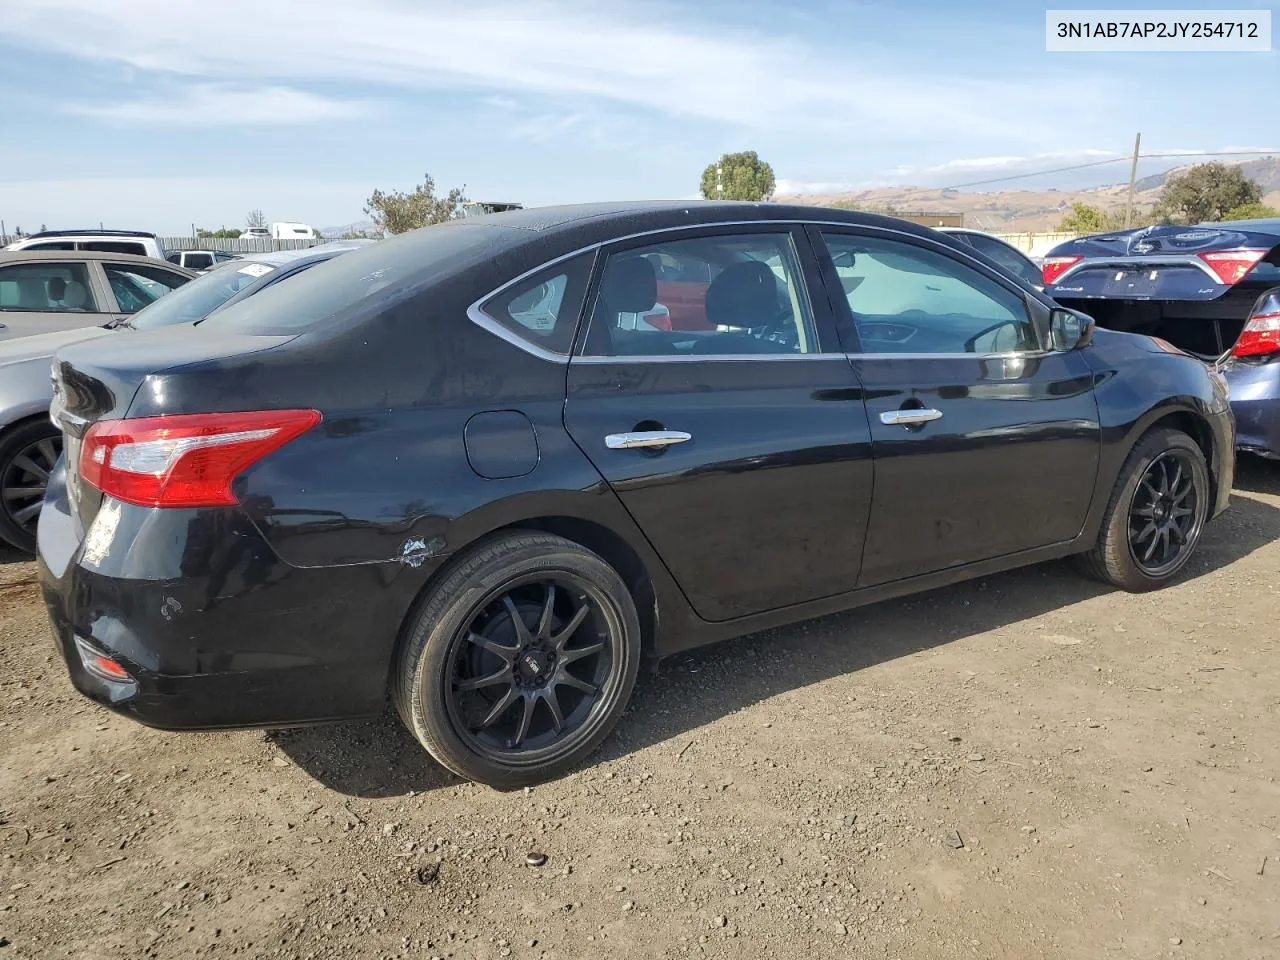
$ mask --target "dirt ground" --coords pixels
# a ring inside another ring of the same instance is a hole
[[[580,772],[532,790],[504,793],[454,780],[431,762],[393,720],[275,733],[166,734],[142,728],[75,695],[52,648],[29,561],[0,553],[0,702],[0,958],[219,957],[640,957],[1107,958],[1278,958],[1280,945],[1280,468],[1244,460],[1231,511],[1209,527],[1191,573],[1168,591],[1139,597],[1110,592],[1060,562],[731,642],[663,663],[659,677],[645,677],[618,732]]]

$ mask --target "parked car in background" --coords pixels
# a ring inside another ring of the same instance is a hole
[[[1042,267],[1030,257],[1014,246],[988,233],[967,228],[955,227],[937,227],[937,231],[949,234],[958,240],[971,246],[1014,275],[1039,289],[1043,288]]]
[[[245,231],[240,234],[239,239],[271,239],[272,235],[270,228],[265,227],[248,227]]]
[[[150,232],[105,230],[60,230],[42,231],[9,244],[3,249],[10,251],[91,251],[124,254],[161,259],[165,258],[165,250],[156,235]]]
[[[447,768],[472,779],[508,787],[558,775],[593,751],[625,710],[642,655],[665,655],[719,639],[1008,568],[1078,553],[1093,574],[1127,591],[1159,588],[1184,569],[1207,521],[1226,507],[1235,467],[1225,385],[1206,365],[1144,337],[1099,330],[950,236],[890,218],[799,205],[711,203],[608,204],[529,210],[447,222],[382,241],[223,309],[192,329],[169,329],[60,348],[52,410],[68,444],[38,523],[39,571],[57,642],[73,682],[84,694],[148,724],[171,728],[272,725],[380,714],[389,691],[407,728]],[[657,306],[657,263],[707,264],[703,330],[661,330],[632,322]]]
[[[237,259],[239,255],[219,250],[185,250],[181,251],[173,251],[167,254],[166,259],[170,262],[197,272],[206,272],[218,264],[232,260]]]
[[[318,238],[313,227],[303,223],[287,222],[272,222],[270,229],[270,235],[273,239],[282,240],[292,239],[297,240]]]
[[[49,376],[51,358],[60,347],[73,343],[198,321],[224,306],[370,241],[343,241],[302,250],[249,255],[234,263],[225,263],[126,319],[117,319],[104,325],[33,336],[0,343],[0,539],[24,551],[34,552],[36,523],[49,473],[62,449],[62,435],[47,416],[53,391]]]
[[[1043,275],[1047,292],[1060,303],[1089,313],[1104,327],[1152,335],[1217,367],[1227,379],[1237,426],[1237,447],[1272,458],[1280,457],[1280,219],[1187,226],[1158,226],[1080,238],[1056,246],[1044,260]]]
[[[24,251],[0,252],[0,341],[55,331],[97,326],[130,316],[195,277],[196,273],[161,260],[106,252]]]

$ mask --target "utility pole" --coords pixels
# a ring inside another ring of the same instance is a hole
[[[722,165],[717,161],[716,170],[716,189],[717,199],[723,200],[724,190],[722,179]]]
[[[1137,162],[1138,162],[1141,138],[1140,132],[1138,132],[1135,139],[1134,151],[1133,151],[1124,220],[1124,227],[1127,231],[1131,226],[1134,188],[1135,188]]]

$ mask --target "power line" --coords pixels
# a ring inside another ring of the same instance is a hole
[[[1121,156],[1112,158],[1028,173],[988,179],[947,186],[941,189],[948,190],[1030,178],[1056,173],[1083,169],[1130,160],[1129,156]],[[1202,153],[1156,153],[1139,155],[1139,159],[1189,158],[1200,157],[1204,158],[1242,156],[1259,156],[1264,154],[1259,151],[1236,151],[1232,152]]]

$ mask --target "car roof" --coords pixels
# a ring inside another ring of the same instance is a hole
[[[171,270],[189,273],[194,278],[195,274],[166,260],[144,256],[104,251],[20,250],[14,251],[0,251],[0,265],[18,262],[61,261],[89,261],[108,260],[114,262],[161,265]]]
[[[942,235],[931,229],[887,216],[812,205],[713,201],[637,201],[538,207],[457,219],[396,236],[391,242],[404,250],[416,243],[433,244],[439,230],[486,231],[487,258],[526,245],[546,250],[583,248],[632,235],[677,228],[723,224],[766,224],[772,222],[815,222],[886,228],[937,242]],[[951,246],[961,241],[945,239]]]
[[[254,252],[236,255],[236,259],[226,262],[230,264],[260,263],[276,267],[283,266],[310,257],[327,258],[341,252],[378,242],[374,240],[338,240],[303,248],[275,251]]]

